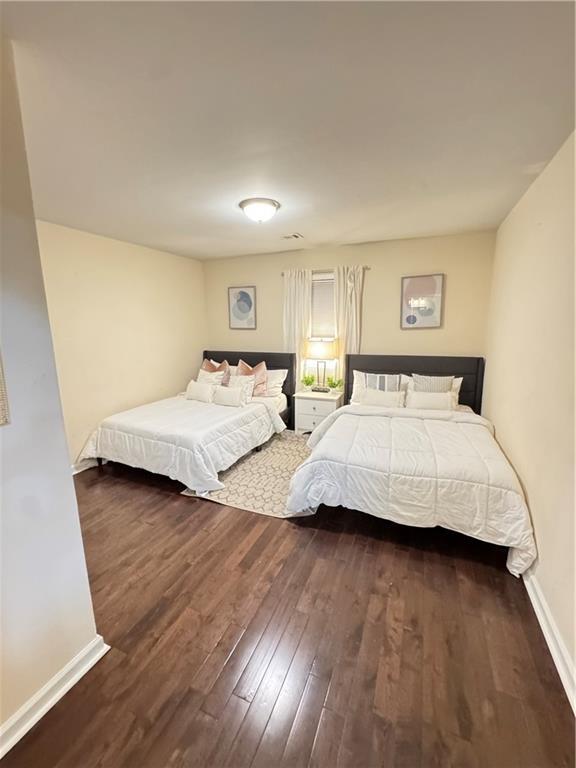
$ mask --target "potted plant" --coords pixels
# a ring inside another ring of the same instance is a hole
[[[315,376],[311,374],[306,374],[302,376],[301,382],[304,387],[304,391],[309,391],[314,383],[315,379]]]
[[[337,379],[333,377],[327,377],[327,385],[332,391],[337,390],[341,391],[343,387],[343,379]]]

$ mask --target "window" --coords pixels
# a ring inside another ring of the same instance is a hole
[[[314,272],[312,281],[311,334],[313,338],[333,339],[336,335],[334,293],[334,274],[331,272]]]
[[[311,337],[315,339],[333,339],[336,335],[334,280],[334,272],[314,272],[312,279],[311,333]],[[312,360],[305,360],[303,372],[317,376],[317,362]],[[326,376],[335,376],[337,365],[336,361],[326,361]]]

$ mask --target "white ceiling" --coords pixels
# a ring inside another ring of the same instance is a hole
[[[36,213],[39,218],[185,255],[207,258],[491,228],[499,223],[574,127],[573,3],[426,3],[144,3],[40,3],[3,3],[7,31],[17,40],[17,66]],[[260,225],[249,222],[236,206],[248,196],[271,196],[283,204],[274,221]],[[292,243],[281,237],[296,231],[306,238]]]

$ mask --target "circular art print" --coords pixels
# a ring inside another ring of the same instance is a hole
[[[229,327],[232,329],[256,329],[256,290],[255,286],[241,286],[228,288],[229,308]]]
[[[437,328],[441,326],[442,318],[443,286],[444,280],[444,274],[426,275],[402,277],[401,314],[401,325],[402,329],[426,328]]]

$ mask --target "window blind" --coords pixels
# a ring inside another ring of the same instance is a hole
[[[312,290],[312,311],[311,332],[313,338],[335,338],[335,315],[334,292],[334,278],[333,273],[327,273],[316,273],[313,275]]]

